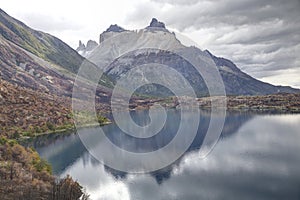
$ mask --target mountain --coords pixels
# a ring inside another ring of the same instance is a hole
[[[0,106],[2,111],[0,114],[0,137],[4,135],[10,138],[15,138],[19,136],[48,131],[52,129],[68,128],[73,127],[72,111],[71,107],[73,86],[77,71],[83,62],[95,70],[97,66],[83,57],[61,40],[49,34],[34,30],[23,23],[15,19],[0,9]],[[96,89],[96,97],[97,101],[96,108],[98,112],[105,112],[110,108],[107,104],[107,100],[111,93],[111,89],[105,86],[112,86],[113,83],[106,76],[102,76],[100,80],[101,85]],[[80,78],[80,84],[83,90],[87,90],[86,83],[86,79]]]
[[[91,40],[88,41],[86,45],[81,42],[81,41],[80,39],[78,48],[76,48],[76,51],[81,55],[85,57],[87,57],[91,51],[97,47],[98,45],[99,44],[95,41]]]
[[[171,67],[180,73],[190,84],[198,97],[208,95],[208,90],[204,80],[190,63],[179,55],[192,54],[199,62],[201,66],[201,70],[207,70],[215,64],[221,76],[224,83],[227,95],[260,95],[282,93],[298,93],[300,90],[289,87],[275,86],[258,80],[243,72],[231,61],[227,59],[218,57],[214,55],[207,50],[203,51],[193,46],[185,46],[177,39],[176,35],[168,30],[163,22],[159,22],[157,19],[153,18],[149,25],[143,29],[136,31],[130,31],[116,25],[112,25],[100,35],[100,41],[99,45],[89,52],[87,58],[100,67],[104,72],[108,76],[116,82],[126,75],[132,69],[144,64],[156,63],[146,69],[147,74],[152,73],[152,79],[156,76],[167,85],[182,81],[179,76],[162,71],[158,65],[161,64]],[[157,96],[171,96],[173,93],[165,87],[155,84],[149,84],[138,89],[138,93]],[[139,76],[145,77],[146,73],[139,72]],[[211,78],[215,79],[215,74],[210,74]],[[207,60],[212,63],[207,65]]]
[[[149,26],[146,28],[159,28],[166,29],[165,24],[163,22],[159,22],[156,18],[152,18],[152,19]]]
[[[272,94],[281,93],[299,93],[300,90],[287,86],[275,86],[271,84],[264,82],[258,80],[243,72],[231,61],[227,59],[215,56],[207,50],[204,51],[212,58],[216,65],[218,67],[226,87],[226,91],[229,91],[229,94],[258,95]]]
[[[78,55],[78,53],[63,42],[59,39],[46,33],[39,31],[34,30],[29,27],[23,23],[11,17],[6,13],[0,9],[0,28],[1,36],[7,40],[22,48],[35,55],[45,60],[61,66],[68,70],[76,73],[84,58]]]
[[[100,33],[99,43],[101,43],[108,38],[112,36],[116,33],[120,33],[126,31],[128,31],[121,27],[116,24],[114,25],[110,25],[110,27],[105,31],[101,34]]]
[[[24,137],[32,137],[38,134],[70,129],[74,127],[72,116],[71,103],[72,89],[77,70],[85,59],[69,46],[57,38],[46,33],[34,30],[27,26],[23,23],[11,17],[0,9],[0,107],[0,161],[1,165],[0,170],[1,177],[0,182],[1,199],[65,199],[66,196],[72,196],[72,199],[79,199],[83,194],[80,185],[69,177],[56,182],[57,178],[51,175],[51,167],[46,161],[41,159],[37,153],[32,149],[24,147],[18,144],[19,140],[14,140]],[[71,190],[66,190],[62,188],[63,185]],[[88,63],[92,66],[97,67],[92,63]]]
[[[1,79],[32,89],[70,97],[72,93],[74,79],[79,68],[83,62],[84,62],[97,69],[96,65],[88,61],[65,43],[59,39],[49,34],[39,31],[33,29],[9,15],[0,9],[0,66],[1,64],[0,73]],[[102,79],[101,83],[106,86],[111,86],[112,84],[108,78],[104,76]]]

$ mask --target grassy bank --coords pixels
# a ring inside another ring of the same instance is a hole
[[[86,112],[84,112],[77,115],[80,116],[77,121],[77,125],[75,127],[75,123],[67,122],[65,124],[55,125],[55,124],[51,122],[46,122],[42,127],[29,125],[27,129],[20,129],[22,128],[16,126],[14,127],[10,127],[10,132],[9,136],[5,136],[9,139],[15,139],[20,140],[35,137],[42,135],[44,135],[56,133],[61,133],[63,134],[71,131],[75,131],[77,127],[78,128],[91,127],[99,125],[102,126],[111,123],[111,121],[107,118],[100,115],[97,116],[97,120],[96,124],[90,116],[92,116]]]

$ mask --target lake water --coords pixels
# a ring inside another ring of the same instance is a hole
[[[196,138],[183,156],[171,165],[155,172],[144,174],[130,174],[112,169],[104,165],[89,154],[77,134],[53,135],[38,137],[31,143],[43,158],[47,160],[52,164],[54,174],[63,177],[69,174],[82,185],[83,185],[94,200],[169,200],[230,199],[264,199],[277,199],[300,200],[300,114],[270,114],[240,113],[227,113],[224,128],[221,136],[211,153],[205,158],[199,157],[199,149],[202,144],[210,119],[210,114],[202,111],[200,119],[200,124]],[[102,128],[110,140],[117,145],[121,146],[129,151],[141,152],[154,151],[169,143],[176,133],[180,119],[180,112],[169,109],[166,123],[161,132],[149,140],[143,139],[138,140],[125,134],[113,123]],[[149,123],[148,111],[137,111],[130,114],[136,123],[142,125]],[[85,132],[93,134],[95,128],[86,128]],[[185,134],[189,134],[188,127]]]

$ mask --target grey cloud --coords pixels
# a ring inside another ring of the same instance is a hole
[[[254,25],[250,25],[238,27],[234,30],[232,32],[226,33],[222,36],[217,39],[217,42],[224,44],[235,44],[233,43],[243,44],[268,43],[272,42],[273,44],[282,42],[286,42],[281,45],[285,45],[283,46],[293,45],[300,42],[300,38],[296,37],[295,33],[299,30],[300,24],[292,23],[294,24],[288,24],[286,25],[281,21],[278,20],[270,22],[265,22]]]
[[[186,1],[178,0],[161,0],[163,1],[159,0],[153,0],[151,1],[163,4],[168,3],[168,4],[177,5],[192,5],[196,4],[200,2],[200,0],[184,0]]]
[[[263,45],[259,44],[245,45],[240,44],[226,45],[217,45],[210,47],[216,51],[212,51],[212,52],[223,57],[228,58],[234,61],[237,66],[246,72],[258,78],[264,77],[266,73],[269,73],[269,71],[275,71],[285,69],[299,68],[299,62],[297,65],[296,61],[299,60],[296,52],[300,52],[300,44],[290,47],[283,47],[278,44],[273,45],[272,43]]]
[[[146,27],[147,26],[149,25],[152,18],[158,16],[160,13],[159,9],[157,9],[157,5],[154,3],[150,3],[152,2],[148,3],[140,4],[136,7],[134,12],[127,16],[125,16],[125,21],[127,21],[129,23],[138,24]]]
[[[196,28],[200,28],[204,25],[209,26],[219,24],[232,24],[239,25],[255,23],[268,20],[279,19],[293,20],[299,16],[298,12],[299,12],[300,5],[299,1],[295,0],[289,1],[288,2],[283,0],[279,1],[269,0],[243,0],[237,1],[233,0],[213,1],[188,1],[184,5],[176,3],[176,2],[172,4],[173,1],[166,0],[166,1],[160,1],[160,5],[163,2],[169,3],[174,6],[170,10],[167,18],[172,25],[173,23],[179,27],[184,28],[191,26],[195,26]],[[194,2],[199,2],[195,4],[191,4]],[[189,20],[193,17],[193,21]],[[181,19],[188,19],[186,21]]]
[[[262,1],[256,0],[252,1],[248,0],[241,1],[225,0],[226,1],[214,2],[205,2],[194,5],[184,7],[175,5],[171,8],[169,12],[173,13],[173,15],[168,15],[167,19],[169,20],[170,24],[174,25],[181,29],[184,29],[190,27],[198,28],[223,25],[229,24],[232,25],[238,25],[253,24],[258,23],[262,21],[271,21],[275,19],[279,19],[292,20],[296,17],[298,17],[299,3],[296,1],[290,1],[287,4],[286,1]],[[180,14],[180,18],[174,13]]]
[[[201,35],[206,42],[201,48],[208,49],[216,55],[227,58],[233,61],[241,68],[252,75],[256,75],[257,78],[262,77],[265,72],[291,68],[299,68],[300,59],[297,55],[300,50],[300,16],[299,12],[300,8],[300,0],[294,0],[287,1],[283,0],[242,0],[238,1],[230,0],[208,1],[194,0],[187,1],[171,0],[153,0],[143,5],[143,9],[137,8],[134,13],[127,18],[131,22],[138,19],[140,24],[144,20],[137,17],[140,15],[145,16],[146,12],[147,18],[156,17],[165,22],[167,26],[177,29],[184,32],[195,31]],[[167,4],[169,8],[161,12],[161,8]],[[261,77],[258,72],[261,72]]]
[[[40,13],[32,13],[28,14],[28,13],[22,17],[27,23],[29,26],[34,27],[38,27],[38,29],[48,32],[59,31],[79,30],[79,29],[83,27],[77,23],[79,22],[75,22],[69,19],[61,17],[55,17]]]

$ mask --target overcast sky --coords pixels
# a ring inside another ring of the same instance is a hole
[[[75,49],[78,45],[78,40],[85,42],[89,39],[98,40],[99,34],[105,30],[111,24],[118,24],[127,29],[139,29],[148,25],[153,16],[164,22],[168,28],[180,32],[196,42],[201,48],[210,50],[213,54],[227,58],[235,62],[239,68],[258,79],[278,85],[289,85],[300,88],[300,45],[300,0],[172,0],[102,0],[73,1],[53,0],[49,1],[31,0],[22,1],[18,0],[0,0],[1,8],[12,16],[24,22],[33,28],[47,32],[58,37]]]

